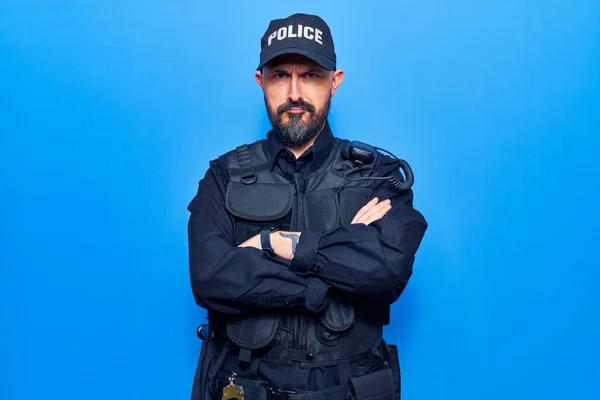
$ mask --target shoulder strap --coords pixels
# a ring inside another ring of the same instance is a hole
[[[251,184],[257,182],[257,177],[256,173],[253,168],[252,163],[252,158],[250,153],[246,144],[239,146],[236,149],[239,165],[240,181],[245,184]]]
[[[228,166],[227,170],[231,179],[249,185],[255,183],[258,179],[258,172],[270,169],[263,146],[264,139],[259,141],[249,144],[244,144],[235,148],[235,155],[229,158]]]

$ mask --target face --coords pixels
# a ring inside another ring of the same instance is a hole
[[[308,144],[320,133],[324,126],[329,112],[331,99],[343,80],[343,70],[329,71],[304,56],[292,54],[278,57],[263,67],[262,72],[256,72],[256,80],[263,90],[267,111],[274,131],[285,146],[289,148],[300,148]]]

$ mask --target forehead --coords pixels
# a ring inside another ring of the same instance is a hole
[[[302,69],[325,70],[320,65],[307,57],[302,55],[296,54],[285,54],[275,58],[268,63],[263,67],[266,69],[292,69],[296,68],[298,69]]]

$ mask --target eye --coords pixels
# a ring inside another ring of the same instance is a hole
[[[304,74],[304,77],[311,79],[314,79],[318,77],[319,75],[313,72],[308,72]]]
[[[283,79],[288,77],[290,75],[284,72],[278,72],[273,75],[273,77],[276,79]]]

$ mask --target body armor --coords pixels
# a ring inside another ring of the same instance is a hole
[[[389,320],[389,309],[361,311],[361,307],[345,299],[343,294],[329,290],[327,304],[319,313],[298,309],[263,310],[255,315],[251,313],[233,317],[209,311],[209,322],[214,332],[209,335],[221,337],[226,345],[213,349],[206,348],[211,340],[205,341],[203,348],[204,357],[211,357],[210,351],[214,352],[212,364],[203,371],[212,395],[219,398],[219,362],[225,358],[223,351],[236,354],[242,365],[250,365],[261,359],[287,366],[296,361],[301,367],[314,368],[349,363],[352,359],[368,354],[376,354],[382,358],[384,367],[375,373],[377,382],[360,382],[365,377],[354,377],[353,398],[399,398],[399,376],[398,365],[395,347],[387,345],[382,338],[382,328]],[[398,161],[379,153],[368,163],[352,158],[349,153],[350,142],[337,138],[328,156],[317,170],[307,174],[287,173],[273,165],[264,140],[242,146],[222,156],[218,161],[228,170],[229,180],[225,199],[228,211],[235,219],[235,246],[265,230],[302,231],[308,229],[322,231],[349,224],[359,209],[370,200],[375,186],[384,182],[370,179],[376,173],[387,173],[398,168]],[[373,384],[386,387],[381,397],[365,387]],[[347,388],[341,388],[342,399]],[[290,392],[287,398],[294,398]]]

